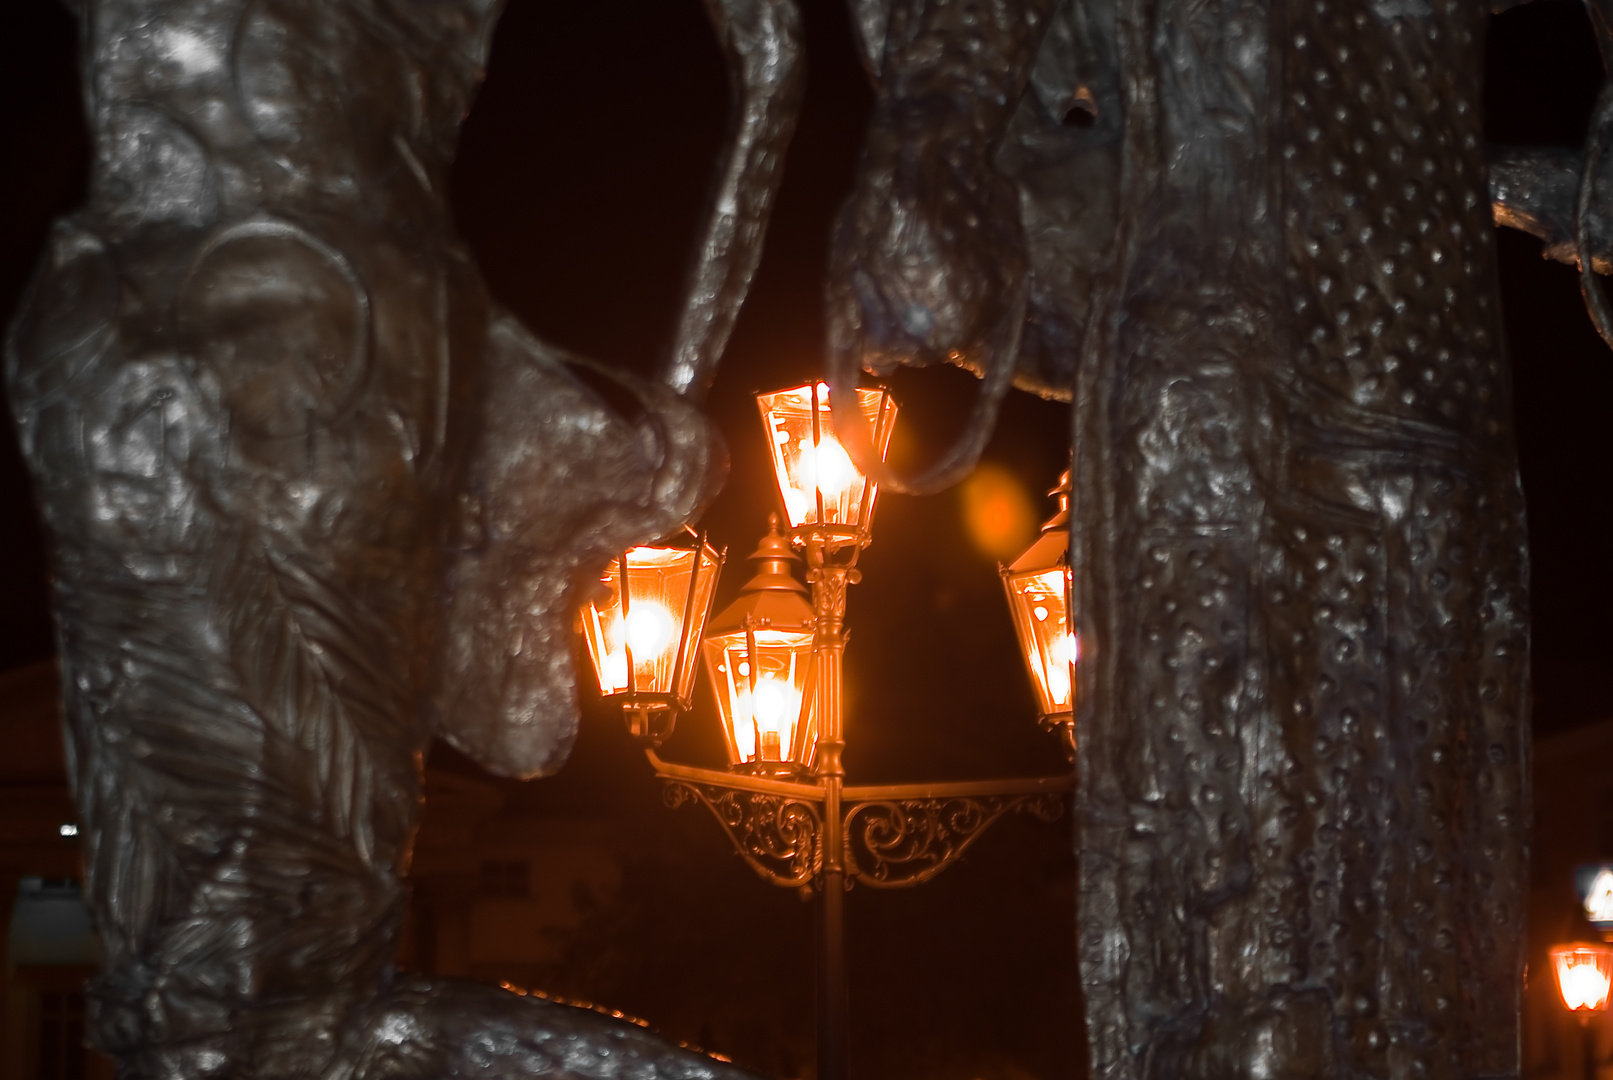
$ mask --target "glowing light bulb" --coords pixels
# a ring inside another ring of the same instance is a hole
[[[1050,665],[1047,671],[1047,683],[1049,696],[1055,704],[1061,706],[1068,705],[1070,699],[1071,681],[1068,666],[1055,663]]]
[[[789,487],[784,494],[786,509],[792,524],[799,525],[804,523],[815,513],[816,505],[814,498],[808,493],[794,487]]]
[[[755,760],[756,754],[756,732],[754,727],[744,716],[741,712],[736,711],[732,723],[732,728],[739,760],[743,762],[749,762]]]
[[[810,438],[801,439],[800,446],[803,478],[825,494],[826,499],[836,498],[858,480],[858,474],[846,451],[835,439],[825,437],[816,448]]]
[[[1561,989],[1566,1006],[1571,1010],[1598,1008],[1609,994],[1609,976],[1599,970],[1594,962],[1571,964],[1563,973],[1561,979]]]
[[[1048,649],[1048,662],[1046,670],[1048,693],[1055,704],[1062,706],[1070,704],[1071,690],[1071,667],[1079,658],[1079,639],[1066,631],[1051,642]]]
[[[638,663],[649,661],[665,650],[672,639],[673,619],[665,608],[652,602],[642,602],[631,605],[626,621],[626,639]]]
[[[759,681],[754,697],[754,710],[757,723],[761,726],[777,731],[784,720],[787,704],[788,688],[781,686],[775,679],[765,678]]]
[[[791,682],[765,675],[758,679],[754,692],[747,686],[738,687],[734,697],[734,716],[733,725],[736,747],[742,761],[781,761],[792,744],[801,706],[801,697]],[[759,733],[760,747],[756,742]]]
[[[627,662],[625,650],[620,650],[606,654],[604,668],[604,678],[609,684],[606,692],[612,692],[628,688],[629,684]]]

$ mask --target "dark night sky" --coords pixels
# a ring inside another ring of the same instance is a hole
[[[614,363],[649,371],[667,343],[724,120],[726,84],[699,0],[624,0],[615,3],[511,1],[495,42],[487,83],[467,123],[453,181],[454,213],[496,296],[545,338]],[[975,551],[964,536],[958,494],[884,501],[851,608],[849,769],[863,779],[922,779],[1056,771],[1059,751],[1035,729],[1031,699],[1016,660],[993,559]],[[1540,260],[1537,241],[1503,230],[1499,246],[1505,320],[1513,367],[1517,426],[1531,527],[1537,732],[1547,734],[1613,714],[1607,656],[1613,647],[1613,562],[1608,556],[1613,358],[1591,330],[1570,268]],[[749,392],[803,379],[816,371],[823,334],[820,294],[830,218],[847,190],[870,99],[838,0],[805,0],[810,70],[807,98],[763,263],[710,403],[733,451],[731,481],[706,523],[738,564],[761,532],[773,497]],[[8,322],[51,218],[82,201],[86,154],[74,66],[74,26],[54,0],[5,0],[0,16],[0,317]],[[990,876],[1015,864],[1067,882],[1058,836],[1051,831],[984,841],[974,870],[905,895],[855,901],[852,932],[870,963],[908,968],[907,997],[857,1029],[866,1049],[921,1004],[933,1029],[950,1022],[944,990],[915,991],[991,954],[1069,971],[1074,936],[1058,925],[1010,940],[980,927],[1018,916],[989,895]],[[1499,16],[1491,33],[1486,117],[1492,142],[1579,143],[1601,74],[1585,15],[1570,0],[1549,0]],[[0,671],[51,653],[44,561],[14,443],[0,437]],[[538,811],[663,815],[645,768],[612,718],[591,707],[572,766],[525,796]],[[1019,477],[1042,515],[1041,492],[1062,468],[1066,409],[1016,394],[987,457]],[[958,373],[926,371],[897,381],[905,408],[898,455],[933,455],[963,417],[973,381]],[[719,751],[698,710],[668,748],[671,756],[708,759]],[[1025,1010],[974,1010],[957,1021],[1010,1026],[978,1038],[1024,1043],[1008,1027],[1043,1022]],[[713,862],[724,858],[717,830],[685,810],[679,820]],[[1033,1071],[1067,1073],[1074,1045],[1049,1048]],[[776,909],[803,933],[805,910],[790,897],[770,897]],[[1074,988],[1062,983],[1035,991],[1062,1009]],[[729,570],[722,600],[737,587],[740,571]],[[923,937],[948,934],[944,950]]]

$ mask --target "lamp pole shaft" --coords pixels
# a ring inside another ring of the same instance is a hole
[[[1584,1080],[1597,1080],[1598,1072],[1596,1061],[1596,1042],[1595,1031],[1591,1022],[1593,1014],[1586,1013],[1579,1017],[1582,1034],[1582,1052],[1583,1056],[1582,1073]]]
[[[818,1080],[847,1080],[849,1011],[844,930],[844,902],[846,874],[841,797],[844,780],[843,751],[844,747],[841,668],[845,643],[843,631],[847,589],[857,572],[848,565],[826,565],[823,542],[811,539],[806,546],[814,610],[814,661],[816,669],[815,703],[820,724],[817,775],[824,791],[822,860],[818,883],[820,920],[817,964]]]
[[[831,865],[826,858],[820,881],[817,978],[818,982],[818,1080],[847,1080],[849,1012],[844,930],[845,871],[843,865]],[[836,778],[826,785],[825,812],[825,844],[838,844],[841,839],[839,794],[840,780]]]

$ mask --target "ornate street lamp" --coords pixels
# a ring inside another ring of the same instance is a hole
[[[621,706],[631,734],[657,747],[671,732],[678,712],[688,710],[693,688],[696,650],[713,600],[723,556],[706,542],[704,536],[687,529],[684,535],[657,544],[632,548],[613,560],[599,581],[605,595],[580,609],[582,629],[604,698]]]
[[[1565,1008],[1579,1020],[1584,1032],[1582,1064],[1585,1080],[1597,1080],[1595,1034],[1589,1022],[1593,1014],[1605,1011],[1608,1005],[1610,985],[1613,981],[1613,946],[1579,942],[1555,946],[1550,951],[1550,958]]]
[[[717,701],[731,768],[725,771],[666,762],[648,745],[644,753],[666,786],[669,805],[700,802],[710,809],[742,857],[765,881],[816,892],[818,899],[818,1080],[846,1080],[848,1016],[844,944],[844,892],[853,880],[874,888],[898,888],[926,882],[950,865],[994,822],[1010,811],[1025,811],[1049,821],[1060,815],[1072,776],[941,784],[845,785],[841,671],[847,588],[861,579],[855,563],[869,540],[877,486],[857,470],[836,435],[826,385],[817,382],[757,397],[789,529],[788,542],[775,523],[753,556],[758,570],[737,600],[714,619],[701,649]],[[859,411],[872,430],[871,445],[884,460],[898,407],[884,389],[859,389]],[[614,662],[611,650],[592,648],[595,638],[620,651],[603,618],[589,640],[600,671],[631,672],[638,655]],[[639,587],[629,560],[625,643],[633,645],[632,604],[639,604]],[[811,604],[791,573],[792,544],[805,554]],[[600,680],[607,695],[620,695],[623,677]],[[700,607],[691,584],[685,606],[691,612]],[[646,713],[636,723],[649,731],[657,714]],[[687,618],[679,642],[691,640]],[[665,709],[686,705],[686,694]],[[595,624],[585,608],[584,629]]]
[[[792,775],[803,773],[813,764],[817,740],[817,728],[811,708],[802,709],[809,697],[813,638],[813,612],[805,598],[807,591],[793,576],[790,564],[800,562],[778,531],[778,517],[771,516],[769,532],[751,557],[758,571],[744,587],[741,596],[713,619],[703,646],[705,666],[716,698],[731,766],[760,774]]]
[[[1586,1022],[1592,1013],[1607,1009],[1610,987],[1613,983],[1613,946],[1585,943],[1572,943],[1553,947],[1549,952],[1559,988],[1566,1008]]]
[[[878,486],[870,482],[857,469],[835,433],[828,386],[820,381],[789,389],[756,396],[769,443],[776,481],[790,526],[799,536],[804,530],[831,542],[856,541],[858,546],[867,546]],[[857,389],[859,410],[873,429],[872,445],[882,462],[886,456],[897,413],[897,405],[885,388]]]
[[[1058,496],[1058,511],[1043,525],[1039,538],[1010,565],[999,566],[1019,644],[1040,705],[1042,725],[1059,729],[1073,761],[1074,745],[1073,707],[1077,687],[1075,666],[1079,658],[1079,641],[1071,624],[1073,582],[1068,550],[1068,522],[1070,474],[1067,470],[1050,494]]]

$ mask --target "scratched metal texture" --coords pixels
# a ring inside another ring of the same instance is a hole
[[[594,1014],[486,989],[400,982],[392,967],[406,896],[401,882],[419,809],[421,752],[435,732],[502,774],[531,777],[559,767],[576,729],[571,617],[579,591],[611,554],[679,528],[721,484],[724,450],[696,408],[752,275],[800,93],[798,14],[786,0],[716,0],[707,7],[734,75],[735,125],[662,381],[623,382],[641,414],[619,416],[577,371],[595,366],[543,345],[494,304],[450,223],[442,187],[499,11],[497,0],[87,0],[79,5],[85,102],[95,145],[88,205],[56,224],[26,305],[7,338],[9,396],[51,545],[72,780],[84,824],[89,897],[106,959],[89,992],[89,1036],[130,1077],[740,1076],[739,1071]]]
[[[875,369],[919,361],[1015,366],[1021,386],[1075,399],[1072,543],[1082,647],[1075,841],[1080,864],[1078,935],[1092,1075],[1110,1080],[1246,1077],[1448,1078],[1516,1075],[1528,818],[1528,624],[1525,532],[1496,299],[1491,209],[1478,115],[1486,8],[1454,0],[997,0],[853,0],[878,98],[860,180],[842,216],[828,301],[838,341]],[[1018,355],[981,346],[1018,289],[1031,297]]]

